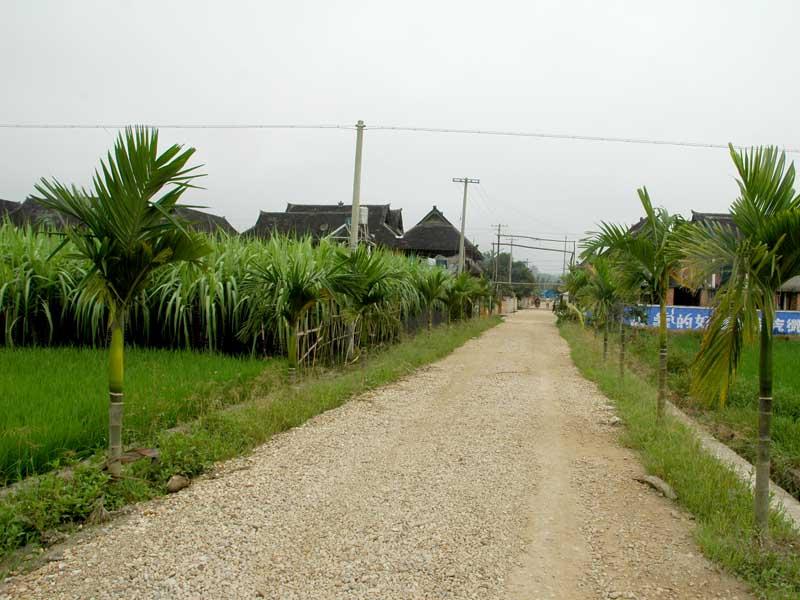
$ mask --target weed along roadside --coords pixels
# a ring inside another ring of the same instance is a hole
[[[699,441],[688,428],[666,413],[659,422],[656,416],[657,387],[647,378],[636,372],[628,372],[623,379],[603,361],[601,342],[576,323],[564,322],[560,324],[561,334],[569,343],[573,360],[582,374],[596,383],[601,391],[614,402],[625,425],[622,442],[639,452],[644,465],[649,472],[667,482],[676,492],[679,501],[696,519],[696,539],[704,554],[725,568],[748,582],[764,598],[787,600],[800,596],[800,536],[782,516],[774,512],[769,515],[770,541],[762,544],[753,536],[753,491],[730,470],[704,451]]]
[[[87,522],[97,522],[129,503],[148,499],[165,493],[168,480],[175,475],[192,478],[208,471],[215,462],[238,456],[267,441],[272,435],[299,425],[316,415],[340,405],[360,393],[395,380],[444,356],[468,340],[500,322],[500,317],[487,317],[460,322],[423,331],[394,345],[371,352],[365,364],[310,373],[294,385],[283,378],[269,389],[261,390],[244,402],[211,411],[174,432],[162,432],[154,438],[161,455],[157,461],[142,460],[123,466],[122,476],[116,481],[98,467],[103,460],[101,454],[66,472],[52,472],[31,478],[12,492],[0,498],[0,555],[3,559],[1,575],[36,556],[39,548],[63,539],[64,535]]]

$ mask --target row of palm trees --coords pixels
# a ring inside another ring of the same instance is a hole
[[[604,329],[604,357],[607,350],[608,330],[612,323],[620,323],[622,335],[620,373],[624,372],[624,339],[623,314],[628,304],[659,303],[659,361],[656,418],[662,419],[665,407],[668,346],[666,311],[667,293],[672,281],[697,290],[715,275],[722,276],[722,283],[714,298],[714,310],[704,332],[701,346],[692,366],[692,393],[703,400],[724,405],[745,344],[759,342],[759,399],[754,518],[756,534],[763,539],[768,535],[770,461],[773,368],[772,364],[773,326],[778,288],[789,279],[800,274],[800,197],[794,189],[795,169],[782,152],[773,147],[738,150],[731,145],[730,154],[738,175],[739,194],[730,207],[731,223],[719,222],[690,223],[662,208],[654,208],[646,188],[637,191],[645,214],[641,226],[630,229],[617,224],[601,223],[598,230],[584,242],[582,264],[572,270],[565,285],[573,301]]]
[[[0,316],[8,343],[37,331],[36,323],[49,329],[49,342],[71,318],[76,328],[104,341],[109,330],[109,472],[118,477],[121,467],[125,336],[148,328],[158,320],[161,338],[188,344],[199,335],[209,349],[218,349],[220,337],[234,337],[253,346],[270,339],[287,354],[292,373],[299,363],[299,336],[312,330],[320,341],[331,322],[347,323],[350,342],[344,345],[347,360],[358,355],[359,346],[397,339],[405,321],[423,313],[430,329],[436,311],[458,320],[474,314],[480,302],[489,302],[491,289],[487,282],[463,274],[456,277],[412,258],[362,246],[351,252],[327,240],[315,244],[310,240],[274,236],[268,242],[209,237],[191,230],[175,213],[182,195],[196,185],[197,167],[188,165],[195,149],[174,145],[160,153],[157,129],[126,128],[96,172],[90,190],[43,178],[36,187],[39,203],[72,219],[78,226],[64,230],[61,242],[43,241],[44,235],[0,225],[0,243],[11,238],[20,251],[16,265],[4,268],[0,282]],[[38,272],[48,272],[50,286],[44,284]],[[42,334],[33,341],[44,342]]]

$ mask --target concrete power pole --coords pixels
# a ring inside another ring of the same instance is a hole
[[[511,237],[509,247],[509,264],[508,283],[512,285],[512,273],[513,259],[512,261],[513,253],[513,249],[514,239],[515,238]]]
[[[353,186],[353,195],[351,211],[350,236],[350,247],[353,252],[357,249],[359,240],[360,200],[361,169],[362,165],[363,133],[365,126],[363,120],[359,120],[356,125],[357,132]],[[355,352],[355,322],[348,323],[348,346],[347,350],[346,361],[351,360]]]
[[[361,169],[362,165],[363,131],[365,127],[363,120],[359,120],[356,125],[357,132],[355,158],[352,207],[351,213],[350,242],[351,249],[355,250],[358,245],[359,237],[360,203]]]
[[[460,274],[464,271],[465,259],[465,223],[466,217],[467,195],[468,184],[480,184],[480,179],[460,178],[453,178],[452,181],[461,183],[463,182],[464,186],[461,221],[461,225],[459,245],[459,251],[458,274]]]
[[[508,225],[501,224],[497,224],[497,235],[496,250],[496,254],[494,258],[494,273],[493,280],[495,284],[496,288],[498,284],[499,269],[498,271],[500,248],[501,229]],[[495,228],[495,225],[491,226]]]

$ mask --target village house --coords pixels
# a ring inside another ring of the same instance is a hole
[[[367,239],[370,243],[422,257],[434,259],[437,263],[452,269],[457,269],[460,232],[435,205],[418,223],[408,231],[403,230],[402,209],[392,209],[389,204],[379,205],[362,205],[361,221],[365,223],[359,235],[361,239]],[[343,241],[349,240],[352,206],[341,203],[334,205],[288,204],[284,212],[261,212],[255,225],[243,234],[266,238],[276,233],[302,236],[307,235],[316,240],[326,237]],[[480,262],[483,256],[470,241],[465,238],[465,264],[468,270],[475,274],[481,273]]]
[[[327,237],[344,241],[350,239],[351,206],[341,202],[335,205],[309,204],[288,204],[285,212],[271,212],[261,211],[255,225],[243,233],[266,239],[275,233],[299,236],[309,236],[315,240]],[[361,205],[361,223],[359,237],[367,240],[371,243],[389,248],[398,248],[403,234],[402,209],[392,209],[388,203],[383,205]]]
[[[0,219],[7,217],[17,227],[28,226],[60,229],[74,223],[74,219],[68,217],[57,211],[42,206],[36,199],[30,197],[21,203],[4,200],[0,200]],[[190,228],[207,233],[223,232],[230,235],[236,235],[237,231],[232,226],[225,217],[214,215],[194,209],[179,207],[175,212],[189,223]]]
[[[670,281],[670,288],[667,294],[667,304],[677,306],[698,306],[705,307],[710,306],[716,293],[724,279],[724,273],[716,273],[696,292],[682,286],[674,279]],[[787,280],[776,295],[776,308],[780,310],[800,310],[800,276]],[[691,223],[716,223],[729,227],[736,228],[730,213],[716,213],[692,211]],[[646,218],[641,220],[629,229],[633,232],[640,230],[646,222]]]
[[[19,227],[28,225],[36,227],[59,229],[71,224],[74,220],[59,212],[40,205],[38,201],[32,197],[28,197],[22,203],[18,203],[16,208],[8,213],[8,217],[12,223]]]
[[[788,279],[781,287],[776,297],[776,308],[780,310],[800,310],[800,276]],[[729,213],[701,213],[692,211],[691,222],[712,222],[735,228],[733,220]],[[712,275],[711,280],[707,282],[700,291],[699,306],[709,306],[715,294],[723,280],[724,274]]]
[[[435,259],[437,263],[447,267],[451,270],[457,268],[459,251],[460,231],[444,215],[437,207],[434,207],[413,227],[404,234],[400,247],[407,253]],[[483,256],[472,242],[465,238],[465,269],[477,276],[482,273],[481,263]]]
[[[202,211],[194,209],[182,207],[178,207],[176,213],[187,222],[192,229],[210,234],[220,233],[224,233],[228,235],[238,235],[237,230],[229,223],[225,217],[212,214]]]
[[[0,200],[0,221],[11,216],[9,215],[19,208],[20,204],[17,202],[1,199]]]

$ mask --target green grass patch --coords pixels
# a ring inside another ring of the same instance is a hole
[[[689,368],[700,346],[701,337],[700,333],[672,333],[669,338],[668,384],[676,402],[699,418],[719,439],[752,463],[756,456],[756,437],[758,405],[758,344],[745,347],[737,376],[725,407],[709,406],[694,399],[689,395],[690,377]],[[796,497],[800,499],[800,367],[800,342],[789,338],[776,338],[774,342],[773,419],[772,427],[773,455],[772,479]],[[632,357],[651,381],[655,381],[657,366],[657,333],[651,330],[639,330],[629,345]]]
[[[108,351],[104,349],[57,347],[44,348],[0,348],[0,463],[0,484],[45,471],[67,458],[81,458],[92,454],[107,443],[108,415]],[[202,415],[220,406],[241,401],[250,391],[257,377],[267,370],[277,371],[283,361],[267,361],[251,358],[240,358],[210,353],[131,348],[126,351],[125,378],[126,391],[124,425],[127,444],[152,442],[158,432]]]
[[[753,495],[749,488],[736,477],[733,472],[706,453],[695,436],[683,425],[669,416],[660,424],[655,420],[656,388],[648,375],[628,372],[624,380],[619,379],[614,354],[610,354],[609,363],[602,362],[602,341],[573,323],[562,323],[559,329],[570,346],[572,358],[583,375],[596,382],[603,393],[615,403],[626,427],[622,442],[639,451],[644,466],[651,473],[667,481],[677,491],[678,499],[697,519],[696,540],[705,555],[748,582],[760,597],[772,600],[786,600],[800,598],[800,537],[782,517],[773,513],[770,520],[771,541],[763,547],[753,537]]]
[[[80,465],[68,474],[48,473],[26,482],[12,493],[0,498],[0,577],[26,555],[18,550],[23,547],[33,548],[47,544],[54,537],[53,532],[68,530],[85,521],[99,505],[111,511],[126,504],[165,493],[165,483],[172,474],[195,476],[209,469],[215,462],[245,453],[277,433],[298,425],[321,412],[340,406],[354,395],[393,381],[424,365],[443,357],[466,341],[502,321],[498,316],[464,322],[420,333],[397,344],[370,354],[365,364],[349,368],[311,373],[294,385],[280,378],[254,393],[241,403],[208,411],[179,432],[155,434],[155,440],[161,451],[160,460],[153,463],[142,461],[126,466],[121,480],[113,481],[94,464]],[[94,463],[101,461],[101,455],[96,455]]]

